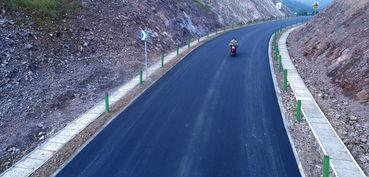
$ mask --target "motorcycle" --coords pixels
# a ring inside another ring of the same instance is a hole
[[[230,54],[231,56],[235,56],[236,55],[237,47],[234,45],[232,45],[230,49]]]

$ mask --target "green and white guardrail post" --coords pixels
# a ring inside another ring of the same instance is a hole
[[[284,90],[287,91],[287,87],[288,83],[287,82],[287,78],[288,70],[286,69],[284,69]]]
[[[143,71],[140,71],[139,83],[142,88],[143,82]]]
[[[302,104],[301,100],[297,100],[297,106],[296,115],[296,119],[299,123],[301,120],[301,104]]]
[[[324,155],[323,160],[323,177],[329,177],[329,170],[330,166],[329,163],[330,159],[328,155]]]

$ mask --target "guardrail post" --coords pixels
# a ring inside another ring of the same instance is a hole
[[[179,45],[177,45],[177,50],[176,48],[177,56],[179,56]]]
[[[275,51],[275,60],[278,60],[279,52],[278,46],[276,46]]]
[[[301,100],[298,100],[297,102],[297,106],[296,119],[299,123],[301,119],[301,103],[302,105]]]
[[[190,40],[187,41],[188,48],[190,48]]]
[[[274,57],[277,62],[278,60],[278,55],[279,57],[277,50],[275,52],[275,57]]]
[[[284,69],[284,90],[287,91],[287,78],[288,70],[286,69]]]
[[[108,92],[105,92],[105,112],[109,112],[110,111],[109,108],[109,96]]]
[[[330,166],[329,163],[330,159],[328,155],[324,155],[323,160],[323,177],[329,177],[329,170]]]
[[[278,60],[278,64],[279,72],[282,72],[283,71],[282,64],[281,57],[279,54]]]
[[[140,71],[140,80],[139,83],[141,87],[143,84],[143,71]]]
[[[161,56],[161,67],[164,67],[164,53],[162,53]]]

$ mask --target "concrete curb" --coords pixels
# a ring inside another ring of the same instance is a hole
[[[330,165],[337,177],[357,177],[366,176],[353,157],[350,152],[339,137],[326,117],[320,108],[299,74],[290,58],[286,44],[287,38],[291,32],[297,29],[299,27],[295,27],[283,33],[281,37],[278,42],[280,54],[282,58],[282,62],[283,68],[288,70],[288,76],[287,78],[290,85],[297,100],[302,100],[302,112],[319,144],[324,154],[330,156]]]

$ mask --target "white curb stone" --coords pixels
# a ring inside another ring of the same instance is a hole
[[[29,156],[29,158],[42,160],[46,160],[50,158],[53,154],[53,153],[54,152],[45,150],[37,149],[34,152],[33,150]]]

